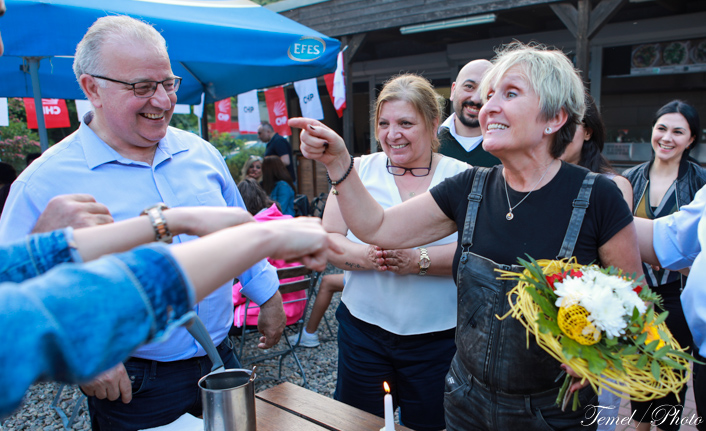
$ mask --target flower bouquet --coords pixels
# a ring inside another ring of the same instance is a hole
[[[615,268],[601,268],[595,265],[579,265],[574,258],[567,260],[535,260],[529,257],[529,262],[519,258],[519,263],[526,269],[521,273],[499,271],[502,279],[518,279],[518,285],[508,293],[511,310],[502,319],[510,315],[517,319],[527,328],[528,340],[531,333],[539,345],[560,362],[568,365],[598,392],[604,388],[618,395],[639,401],[645,401],[664,396],[670,392],[678,393],[688,379],[688,361],[693,359],[674,339],[664,323],[668,313],[656,314],[652,304],[660,304],[661,298],[647,287],[642,287],[637,279],[627,276]],[[567,375],[556,402],[564,409],[569,401],[568,389],[573,378]],[[573,409],[578,408],[578,392],[573,398]]]

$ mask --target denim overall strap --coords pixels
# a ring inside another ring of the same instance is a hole
[[[571,218],[559,253],[557,259],[569,258],[572,257],[586,211],[589,205],[589,199],[595,179],[599,175],[593,172],[588,172],[583,182],[577,198],[573,202],[573,209]]]
[[[469,204],[468,204],[461,243],[462,247],[462,251],[468,251],[472,245],[475,222],[480,203],[482,199],[482,193],[485,182],[491,168],[483,167],[478,167],[475,174],[471,192],[468,196]]]

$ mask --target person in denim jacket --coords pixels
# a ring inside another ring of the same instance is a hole
[[[243,224],[200,239],[171,247],[158,243],[142,246],[128,252],[101,257],[106,253],[123,251],[155,239],[155,233],[148,217],[140,217],[117,223],[76,230],[70,228],[30,236],[14,243],[0,246],[0,327],[4,328],[0,335],[0,387],[0,420],[11,413],[19,404],[26,389],[37,380],[56,380],[81,383],[120,362],[142,343],[164,340],[172,330],[191,319],[194,305],[240,271],[267,256],[288,260],[298,258],[307,265],[322,271],[326,265],[327,236],[318,219],[303,219],[271,222],[266,224],[244,223],[253,220],[250,215],[238,209],[202,207],[173,209],[164,212],[168,227],[176,234],[204,235],[222,228]],[[230,247],[237,242],[241,247]]]

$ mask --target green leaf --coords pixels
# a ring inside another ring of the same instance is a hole
[[[623,365],[623,361],[621,359],[617,358],[612,362],[614,368],[622,372],[626,371]]]
[[[661,339],[666,343],[667,340],[670,340],[670,335],[666,333],[663,329],[659,328],[658,329],[658,333]]]
[[[538,320],[540,323],[540,328],[544,328],[546,330],[550,331],[555,336],[561,335],[562,332],[557,323],[553,320],[548,319],[546,316],[540,316]]]
[[[657,326],[658,325],[664,322],[667,317],[670,314],[668,313],[670,312],[666,311],[662,313],[661,313],[653,323],[653,325]]]
[[[566,359],[571,359],[575,357],[581,357],[581,345],[575,341],[565,336],[562,340],[563,350],[564,355],[568,358]]]
[[[653,360],[651,364],[651,369],[652,375],[656,381],[659,381],[660,379],[661,368],[658,361],[654,360]]]
[[[629,345],[622,350],[622,354],[627,356],[628,355],[633,355],[637,353],[638,351],[638,347],[635,345]]]
[[[687,360],[696,363],[700,364],[704,364],[705,363],[697,360],[691,355],[685,352],[683,352],[676,350],[671,350],[670,354]]]
[[[601,374],[607,366],[607,362],[602,358],[596,350],[591,348],[583,349],[584,356],[582,357],[587,360],[589,366],[589,370],[593,373],[597,374]]]
[[[637,312],[637,308],[634,308],[634,315],[636,311],[637,313],[637,317],[633,319],[641,328],[644,327],[645,323],[643,317]]]
[[[618,341],[619,341],[617,337],[604,337],[603,339],[607,347],[613,347],[617,345],[618,345]]]
[[[653,353],[656,349],[659,343],[659,340],[654,340],[645,346],[644,350],[649,353]]]
[[[642,354],[638,360],[636,366],[639,369],[644,369],[646,366],[649,359],[649,356],[646,354]]]
[[[654,318],[654,312],[651,311],[653,310],[648,310],[644,313],[643,317],[644,316],[645,325],[650,324]],[[634,307],[635,310],[637,310],[637,307]]]
[[[639,335],[635,341],[635,344],[639,346],[644,344],[647,338],[648,334],[645,332]]]
[[[686,367],[679,363],[666,357],[661,360],[663,364],[672,368],[679,370],[684,370],[687,368]]]
[[[671,349],[667,346],[666,345],[659,349],[654,353],[653,358],[656,359],[660,359],[666,356],[669,352]]]
[[[633,321],[637,320],[640,316],[640,314],[637,308],[633,308],[633,311],[631,321]]]
[[[549,301],[544,297],[531,289],[527,289],[527,291],[535,302],[541,309],[543,313],[550,317],[556,317],[557,313],[556,308],[553,303]]]

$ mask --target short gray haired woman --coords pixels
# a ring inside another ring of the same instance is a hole
[[[632,273],[641,270],[633,218],[619,190],[606,177],[558,160],[584,114],[584,86],[570,61],[561,51],[515,43],[501,49],[481,84],[485,101],[479,117],[484,136],[483,147],[504,163],[493,168],[474,168],[449,179],[416,198],[384,210],[372,200],[354,172],[341,182],[350,160],[343,140],[319,122],[306,119],[290,119],[290,126],[303,128],[301,149],[306,157],[324,162],[339,192],[337,200],[347,225],[361,240],[388,248],[414,247],[458,231],[459,235],[453,266],[458,291],[457,352],[446,379],[445,407],[447,430],[552,429],[596,429],[586,417],[596,413],[588,407],[596,401],[592,389],[575,382],[570,390],[579,390],[581,406],[588,408],[564,412],[555,405],[563,366],[528,338],[524,327],[515,318],[496,319],[509,311],[507,294],[517,282],[498,280],[495,269],[520,270],[516,260],[528,254],[538,260],[575,256],[580,264],[596,262]],[[581,201],[589,205],[582,215]]]

